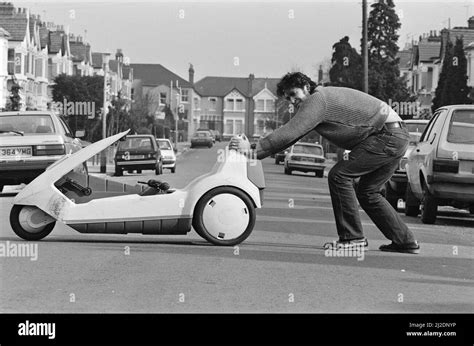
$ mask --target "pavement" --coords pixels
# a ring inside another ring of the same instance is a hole
[[[262,160],[266,181],[263,209],[258,209],[254,230],[248,239],[236,247],[220,247],[209,244],[192,231],[185,236],[109,235],[81,234],[59,223],[49,236],[38,242],[24,242],[13,233],[8,222],[12,197],[0,197],[0,245],[37,245],[37,258],[0,256],[0,312],[63,312],[68,313],[93,312],[226,312],[369,313],[373,312],[404,313],[454,313],[473,312],[474,306],[473,241],[474,217],[464,211],[443,208],[435,225],[424,225],[419,218],[402,216],[421,244],[421,253],[417,255],[380,252],[377,247],[388,242],[363,211],[361,217],[365,233],[369,241],[369,250],[356,256],[329,254],[321,247],[325,242],[337,239],[337,235],[326,178],[317,178],[312,174],[295,173],[285,176],[282,165],[275,165],[272,159]],[[182,188],[194,178],[209,171],[225,143],[209,148],[186,149],[179,157],[176,174],[166,170],[160,179],[168,182],[174,188]],[[136,181],[154,177],[154,173],[145,171],[142,175],[125,173],[123,177],[109,177],[133,185]]]

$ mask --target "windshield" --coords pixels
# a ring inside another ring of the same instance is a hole
[[[119,142],[119,146],[118,149],[121,150],[152,150],[153,148],[151,140],[151,138],[147,137],[146,138],[142,137],[137,137],[135,138],[128,138],[124,141],[123,142]]]
[[[406,125],[408,132],[412,132],[423,133],[423,132],[427,126],[427,123],[406,123]]]
[[[159,148],[163,150],[172,150],[172,148],[169,141],[167,140],[158,140]]]
[[[448,134],[447,141],[453,143],[465,143],[474,144],[474,110],[456,110],[452,116],[450,121]]]
[[[9,133],[6,131],[15,131],[20,132],[24,134],[36,134],[55,133],[55,129],[50,115],[44,114],[39,114],[37,115],[20,115],[4,116],[0,116],[0,132]]]
[[[296,154],[303,154],[318,155],[322,156],[322,150],[320,147],[308,145],[294,145],[293,149],[293,153]]]

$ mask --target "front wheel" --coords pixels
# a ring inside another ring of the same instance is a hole
[[[288,168],[286,166],[284,169],[284,173],[287,175],[291,175],[292,171]]]
[[[416,197],[414,195],[411,189],[411,185],[408,181],[406,190],[405,207],[405,215],[414,217],[418,216],[418,215],[420,211],[420,203]]]
[[[10,214],[10,224],[14,232],[21,238],[26,240],[35,241],[42,239],[51,233],[55,225],[56,221],[50,216],[37,207],[32,206],[14,205]]]
[[[175,173],[176,171],[176,166],[172,168],[171,169],[171,173]]]
[[[238,189],[233,187],[219,187],[211,190],[202,196],[195,208],[193,218],[193,227],[198,234],[206,240],[215,245],[226,246],[232,246],[240,243],[246,239],[252,231],[255,224],[256,217],[255,208],[252,200],[245,193]]]

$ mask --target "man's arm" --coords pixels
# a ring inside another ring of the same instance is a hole
[[[256,148],[257,154],[257,159],[262,159],[290,146],[298,141],[302,137],[308,133],[324,120],[324,116],[326,108],[326,103],[323,96],[320,92],[316,92],[309,96],[300,106],[293,118],[284,125],[259,141]]]

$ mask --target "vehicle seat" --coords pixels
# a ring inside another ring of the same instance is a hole
[[[41,125],[36,128],[36,133],[52,133],[52,130],[50,126],[43,126]]]

